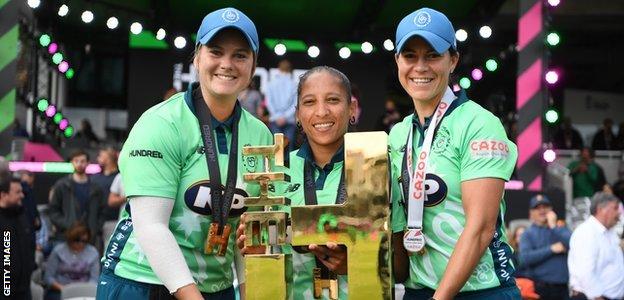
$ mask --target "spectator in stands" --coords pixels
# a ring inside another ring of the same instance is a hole
[[[612,188],[613,194],[620,199],[623,203],[624,205],[624,161],[621,161],[618,170],[618,179],[613,183]]]
[[[518,225],[513,231],[509,241],[510,246],[514,249],[513,255],[512,259],[516,268],[514,275],[517,278],[528,278],[527,268],[524,264],[520,263],[520,250],[519,246],[520,244],[520,240],[527,228],[523,225]]]
[[[98,145],[100,141],[96,134],[93,131],[92,127],[90,123],[87,119],[82,119],[80,124],[80,128],[76,134],[75,138],[84,140],[89,146],[94,147]]]
[[[615,149],[618,150],[624,150],[624,122],[620,122],[618,127],[618,133],[615,139]]]
[[[620,240],[613,228],[619,220],[621,203],[617,197],[606,193],[598,192],[593,196],[590,207],[591,216],[574,230],[570,242],[570,249],[568,259],[568,265],[570,273],[570,286],[572,290],[572,299],[624,299],[624,254],[620,246]]]
[[[552,203],[546,196],[539,194],[530,199],[530,205],[529,216],[531,223],[522,236],[520,242],[520,262],[526,269],[526,273],[530,279],[534,281],[535,290],[542,300],[546,300],[550,299],[557,300],[568,298],[568,288],[567,251],[571,234],[570,230],[566,226],[557,226],[557,215],[552,209]]]
[[[603,120],[603,125],[595,134],[592,141],[592,149],[597,150],[615,150],[615,137],[612,130],[613,121],[609,117]]]
[[[13,137],[20,137],[24,138],[29,139],[30,137],[27,131],[21,125],[18,119],[16,118],[13,123],[13,131],[12,133]]]
[[[581,136],[579,132],[572,126],[570,117],[565,117],[559,129],[554,137],[554,145],[555,149],[579,149],[583,148],[583,141]]]
[[[29,220],[21,203],[23,196],[20,180],[14,177],[5,169],[0,172],[0,229],[3,234],[3,244],[4,244],[2,256],[4,262],[2,267],[3,287],[8,285],[9,289],[3,289],[2,295],[10,299],[30,299],[30,281],[31,274],[35,267],[35,260],[34,256],[35,248],[35,244]]]
[[[254,116],[259,119],[262,114],[262,105],[263,97],[262,93],[258,89],[259,83],[258,85],[259,77],[255,75],[250,82],[249,86],[244,90],[240,93],[238,98],[241,105],[249,112]]]
[[[110,187],[110,193],[108,199],[108,206],[111,207],[117,208],[119,214],[121,211],[119,208],[125,207],[126,199],[125,191],[124,190],[121,175],[122,174],[118,173],[113,181],[112,185]]]
[[[47,261],[44,279],[45,284],[47,285],[46,300],[55,300],[60,299],[60,293],[64,286],[68,284],[80,282],[91,282],[96,283],[99,275],[100,269],[99,254],[95,247],[88,243],[91,239],[89,230],[84,224],[77,222],[67,229],[65,236],[66,236],[66,242],[59,244],[54,248]]]
[[[101,168],[101,172],[92,176],[91,175],[91,180],[100,187],[103,195],[102,199],[105,203],[104,209],[102,213],[104,221],[117,220],[118,218],[118,207],[112,207],[107,204],[110,188],[113,181],[119,173],[117,159],[118,161],[118,151],[111,147],[101,148],[97,157],[97,161]]]
[[[95,238],[102,228],[103,222],[103,217],[102,212],[106,206],[102,194],[101,190],[85,173],[89,158],[88,154],[82,150],[78,150],[70,155],[70,161],[74,168],[74,173],[60,179],[56,182],[52,188],[53,191],[49,207],[49,217],[56,230],[56,235],[57,240],[62,238],[68,228],[78,220],[86,224],[90,231],[90,237]]]
[[[380,118],[377,125],[377,130],[383,130],[387,133],[389,133],[391,128],[397,123],[401,121],[401,116],[396,107],[395,101],[391,98],[387,98],[385,104],[385,109],[384,113]]]
[[[35,176],[32,172],[25,170],[21,170],[17,173],[21,182],[24,199],[22,200],[22,204],[25,209],[31,225],[33,229],[33,234],[41,228],[41,221],[39,213],[37,209],[37,202],[34,196],[34,184]]]
[[[590,197],[597,191],[601,190],[606,182],[604,172],[600,166],[593,161],[594,154],[592,150],[588,148],[583,148],[581,151],[581,156],[580,160],[571,162],[568,166],[573,182],[573,197]]]
[[[295,109],[297,101],[296,88],[297,90],[297,81],[292,72],[292,64],[285,59],[279,62],[278,67],[279,71],[277,76],[273,77],[268,86],[266,98],[266,105],[269,112],[269,127],[272,133],[283,133],[288,140],[288,145],[289,151],[294,150],[296,129],[295,120]]]

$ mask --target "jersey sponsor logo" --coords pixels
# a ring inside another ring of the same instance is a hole
[[[424,27],[428,25],[431,21],[431,17],[429,13],[425,12],[419,12],[414,19],[414,24],[418,27]]]
[[[425,188],[427,196],[425,203],[424,202],[425,207],[431,207],[435,206],[439,204],[444,200],[445,200],[448,193],[448,188],[446,184],[443,179],[435,174],[427,173],[425,182]]]
[[[496,258],[501,268],[497,271],[499,271],[499,278],[501,278],[505,280],[506,281],[510,279],[511,274],[506,270],[509,263],[509,257],[507,257],[507,255],[506,250],[501,248],[496,251]]]
[[[507,143],[503,141],[494,139],[480,139],[471,141],[469,145],[471,156],[474,158],[506,158],[509,154],[509,147]]]
[[[293,184],[289,184],[285,191],[285,193],[291,193],[297,191],[301,186],[301,184],[297,183]]]
[[[149,157],[154,158],[163,159],[163,156],[161,152],[154,150],[146,150],[140,149],[138,150],[134,150],[130,151],[129,156],[132,157]]]
[[[194,212],[199,214],[208,216],[212,215],[211,204],[211,195],[210,180],[205,180],[196,183],[187,189],[184,196],[184,200],[187,207]],[[230,217],[237,217],[247,210],[244,204],[244,198],[249,196],[243,189],[237,188],[236,187],[230,210]]]
[[[227,9],[222,13],[222,17],[224,21],[231,23],[237,22],[239,19],[240,18],[238,13],[235,11],[231,9]]]
[[[438,154],[444,151],[449,146],[450,142],[450,135],[449,130],[445,127],[440,127],[436,135],[432,145],[432,150],[433,152]]]

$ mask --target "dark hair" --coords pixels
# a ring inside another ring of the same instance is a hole
[[[74,159],[75,157],[85,155],[87,159],[88,162],[89,158],[89,154],[86,151],[82,149],[79,149],[74,151],[69,155],[68,160],[70,161]]]
[[[298,109],[301,93],[303,86],[307,80],[312,74],[317,73],[326,72],[338,79],[340,84],[344,90],[347,95],[347,105],[351,102],[352,93],[351,92],[351,84],[349,80],[345,74],[338,70],[332,67],[326,66],[317,66],[307,71],[299,77],[299,82],[297,88],[297,107]]]
[[[11,172],[0,172],[0,192],[8,193],[10,190],[11,183],[20,183],[21,181],[17,178],[12,175]]]
[[[80,241],[83,236],[86,235],[88,240],[90,240],[90,234],[89,230],[86,225],[85,225],[81,222],[76,222],[70,226],[65,233],[66,242],[69,243]]]
[[[588,151],[591,158],[594,158],[595,157],[595,153],[594,149],[593,149],[589,147],[583,147],[580,154],[582,155],[582,153],[585,149],[586,150]]]

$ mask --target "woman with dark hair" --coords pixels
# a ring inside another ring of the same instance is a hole
[[[77,222],[67,229],[65,236],[65,242],[57,245],[51,253],[46,263],[44,281],[47,286],[46,299],[54,300],[59,299],[61,291],[65,285],[78,282],[91,282],[96,283],[99,275],[100,268],[98,251],[93,245],[89,244],[90,237],[90,233],[88,229],[84,224]]]
[[[276,184],[275,193],[290,199],[292,206],[341,204],[346,200],[343,172],[344,164],[344,137],[350,123],[354,123],[356,105],[351,99],[350,81],[342,72],[328,66],[320,66],[309,70],[300,77],[296,112],[297,124],[305,135],[305,140],[300,149],[290,152],[290,165],[286,172],[291,180],[286,184]],[[314,293],[313,284],[314,280],[313,269],[320,268],[322,274],[334,273],[338,278],[338,299],[348,299],[346,275],[347,269],[347,257],[345,248],[329,241],[326,245],[309,245],[307,249],[293,251],[293,294],[295,298],[302,297],[309,300]],[[242,221],[237,231],[238,245],[242,253],[249,253],[244,246],[245,237],[244,233],[245,227]],[[322,299],[329,299],[328,291],[324,289]],[[280,208],[290,213],[290,205]],[[292,247],[286,246],[286,252],[292,251]]]
[[[395,280],[405,284],[405,299],[519,299],[520,295],[513,277],[514,269],[510,259],[512,251],[506,237],[503,219],[505,208],[503,198],[505,181],[509,179],[514,168],[517,156],[516,146],[507,138],[504,128],[497,117],[466,97],[465,93],[454,94],[449,85],[449,78],[459,60],[453,25],[443,13],[428,8],[422,8],[404,17],[398,25],[396,32],[396,60],[399,81],[406,92],[412,98],[415,112],[393,127],[389,135],[392,193],[392,220]]]

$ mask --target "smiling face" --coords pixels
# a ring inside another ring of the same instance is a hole
[[[297,114],[297,118],[300,122],[304,132],[313,151],[319,147],[326,147],[334,151],[338,149],[343,141],[343,137],[347,130],[350,117],[354,115],[355,111],[355,104],[351,101],[347,91],[339,78],[327,71],[319,71],[309,75],[302,84],[299,96]]]
[[[459,58],[457,54],[451,55],[448,50],[444,54],[439,54],[434,51],[428,43],[419,37],[414,37],[406,42],[402,50],[395,58],[398,68],[398,75],[400,83],[413,100],[415,102],[432,103],[436,104],[443,96],[448,85],[450,73],[454,70]]]
[[[224,29],[215,36],[211,40],[207,45],[199,47],[198,52],[194,59],[194,66],[198,71],[200,84],[205,98],[219,101],[231,101],[235,100],[238,94],[248,86],[254,71],[254,58],[253,53],[246,39],[239,30],[231,29]]]

